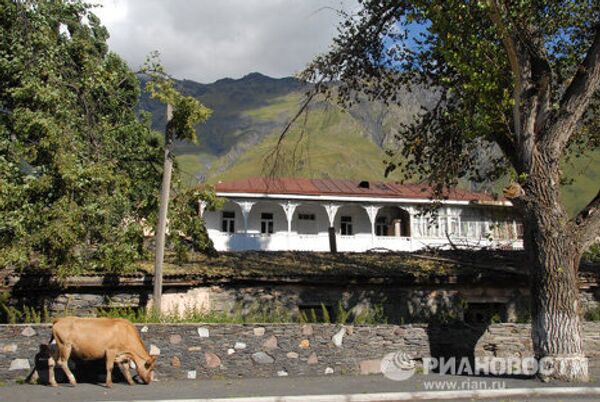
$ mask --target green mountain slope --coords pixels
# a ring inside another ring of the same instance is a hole
[[[198,127],[199,145],[180,143],[176,145],[177,160],[184,182],[192,186],[200,180],[213,183],[219,180],[228,180],[274,173],[272,153],[283,128],[300,107],[306,87],[293,78],[274,79],[257,73],[252,73],[238,80],[223,79],[211,84],[202,84],[187,80],[179,81],[178,86],[184,93],[194,96],[215,112],[206,124]],[[419,111],[422,105],[429,106],[435,97],[425,89],[403,93],[401,97],[404,101],[402,107],[388,107],[370,102],[360,103],[346,113],[330,103],[316,102],[306,116],[302,116],[293,127],[280,150],[277,166],[274,171],[276,175],[324,178],[383,180],[385,154],[383,148],[391,143],[395,129],[401,123],[409,122],[413,115]],[[582,207],[596,194],[600,179],[600,150],[564,165],[565,174],[574,180],[572,184],[564,186],[563,197],[571,214]],[[139,108],[153,112],[153,126],[161,131],[165,123],[164,107],[143,94]],[[392,179],[399,179],[401,173],[397,173]]]
[[[311,110],[306,118],[293,127],[287,136],[276,159],[273,155],[281,129],[276,129],[261,142],[240,155],[233,165],[223,170],[217,161],[209,175],[209,181],[226,180],[274,173],[280,176],[317,178],[362,179],[382,179],[384,152],[371,139],[363,126],[349,114],[331,106]],[[264,116],[269,114],[269,110],[257,110],[256,113]]]

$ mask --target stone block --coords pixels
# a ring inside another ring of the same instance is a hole
[[[294,352],[288,352],[286,355],[287,358],[292,359],[297,359],[299,357],[298,353]]]
[[[314,365],[318,364],[319,360],[317,355],[314,351],[313,353],[311,353],[307,360],[307,364],[310,365]]]
[[[274,363],[274,358],[268,354],[264,352],[257,352],[253,354],[252,355],[252,360],[258,364],[270,364]]]
[[[160,350],[156,345],[152,344],[150,346],[149,354],[155,356],[156,356],[160,355],[161,351]]]
[[[366,375],[377,374],[381,373],[381,360],[379,359],[372,359],[368,360],[364,360],[359,362],[359,371],[361,375]]]
[[[302,335],[305,336],[312,336],[313,334],[313,326],[310,324],[304,324],[302,327]]]
[[[22,330],[21,335],[27,337],[31,337],[36,335],[36,332],[30,325]]]
[[[268,350],[272,350],[278,348],[278,344],[277,337],[273,336],[271,336],[265,340],[262,345],[262,348]]]
[[[181,366],[181,362],[178,356],[173,356],[171,360],[171,366],[175,368],[180,368]]]
[[[9,343],[11,344],[6,344],[2,346],[2,352],[5,353],[13,353],[17,351],[18,347],[16,343]]]
[[[218,368],[221,364],[221,360],[218,355],[215,354],[210,352],[205,352],[204,356],[205,358],[205,367],[210,368]]]
[[[257,327],[253,329],[253,331],[254,335],[258,337],[263,336],[265,333],[265,328],[263,327]]]
[[[174,334],[169,337],[170,344],[176,345],[182,342],[182,336],[178,334]]]
[[[28,359],[13,359],[10,364],[9,371],[22,370],[28,370],[31,368]]]
[[[346,333],[346,328],[344,327],[342,327],[336,334],[332,336],[332,341],[336,347],[340,348],[342,345],[344,336]]]
[[[210,336],[209,331],[209,329],[205,327],[198,327],[197,330],[198,336],[201,338],[207,338]]]
[[[299,344],[299,348],[303,349],[307,349],[310,348],[310,341],[307,339],[303,339]]]

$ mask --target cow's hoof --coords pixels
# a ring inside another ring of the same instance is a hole
[[[56,383],[49,383],[48,386],[53,387],[58,387],[58,384]]]

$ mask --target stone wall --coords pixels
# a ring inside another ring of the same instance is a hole
[[[174,379],[304,376],[372,374],[378,372],[380,360],[386,353],[404,351],[417,360],[431,356],[531,356],[530,327],[526,324],[495,324],[488,327],[466,326],[457,327],[417,325],[343,326],[328,324],[305,324],[223,325],[186,324],[174,325],[149,324],[137,326],[151,354],[159,354],[156,376],[161,380]],[[0,325],[0,380],[11,381],[27,376],[34,362],[40,345],[48,342],[50,335],[50,325]],[[588,322],[584,328],[585,351],[594,361],[600,354],[600,324]],[[102,381],[102,363],[94,367],[75,365],[75,375],[81,379],[84,373],[99,373],[90,381]],[[37,362],[43,366],[44,361],[38,357]],[[42,382],[46,375],[42,372]]]
[[[322,305],[335,312],[339,306],[357,316],[366,307],[378,307],[389,324],[419,323],[469,318],[468,307],[491,305],[501,320],[511,322],[526,320],[528,308],[528,289],[523,286],[504,286],[443,285],[410,287],[384,283],[376,284],[332,284],[268,283],[226,283],[220,285],[166,288],[163,295],[163,310],[168,313],[192,309],[233,314],[248,314],[260,309],[285,311],[297,317],[303,308],[313,308],[320,310]],[[148,287],[122,286],[116,286],[71,288],[65,290],[13,291],[12,303],[16,306],[29,306],[53,315],[71,314],[81,316],[95,316],[98,310],[123,307],[146,308],[151,305],[152,289]]]

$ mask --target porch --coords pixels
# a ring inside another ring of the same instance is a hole
[[[492,239],[489,235],[493,230],[489,217],[471,215],[459,218],[464,209],[444,208],[437,217],[421,216],[416,206],[400,204],[378,204],[354,202],[341,203],[262,200],[228,199],[221,211],[207,211],[203,214],[209,235],[218,251],[233,251],[254,250],[277,251],[291,250],[298,251],[330,251],[329,231],[332,227],[335,234],[337,250],[341,252],[362,252],[370,250],[414,251],[426,248],[450,248],[449,236],[461,247],[486,247],[517,248],[521,246],[516,234],[517,230],[515,225],[503,218],[504,238]]]

